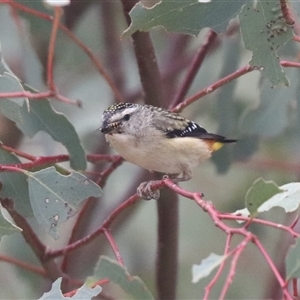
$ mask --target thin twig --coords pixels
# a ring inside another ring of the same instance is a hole
[[[203,89],[199,92],[185,100],[181,103],[174,107],[172,111],[176,112],[180,112],[181,111],[186,107],[200,98],[211,93],[223,85],[241,76],[254,70],[254,68],[249,65],[247,65],[230,74],[224,77],[207,87]]]
[[[112,90],[115,96],[120,102],[124,102],[124,98],[111,78],[108,73],[103,66],[103,65],[100,61],[87,46],[76,37],[67,27],[60,23],[58,27],[68,35],[74,42],[77,45],[86,53],[91,60],[93,64],[101,75],[102,75]],[[46,14],[25,6],[12,0],[7,0],[6,3],[10,5],[14,8],[20,10],[24,12],[32,15],[52,22],[53,18],[53,17]]]
[[[125,266],[124,261],[122,257],[119,249],[109,229],[104,229],[103,231],[105,236],[107,239],[114,253],[117,260],[121,265]]]
[[[217,36],[217,35],[214,31],[210,29],[207,34],[203,40],[202,44],[195,56],[191,64],[184,81],[173,101],[170,106],[169,109],[171,109],[182,102],[188,91],[197,73],[202,65],[203,62],[207,54],[210,47],[215,40]]]
[[[292,17],[290,13],[287,5],[286,0],[280,0],[280,4],[282,13],[284,18],[285,19],[287,24],[289,25],[293,25],[295,23],[293,18]]]

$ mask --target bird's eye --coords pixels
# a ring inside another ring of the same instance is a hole
[[[127,121],[130,119],[130,115],[129,114],[125,114],[123,118],[126,122]]]

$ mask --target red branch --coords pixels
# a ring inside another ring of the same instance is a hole
[[[256,69],[257,68],[250,66],[249,64],[232,73],[220,79],[214,83],[207,87],[203,89],[194,95],[188,98],[182,102],[172,109],[172,111],[176,112],[180,112],[186,107],[200,98],[211,93],[220,87],[233,80]],[[281,60],[283,61],[280,61],[281,66],[286,67],[291,67],[300,68],[300,63],[296,62],[287,61]]]
[[[181,111],[186,107],[200,98],[211,93],[223,85],[241,76],[254,70],[254,68],[249,65],[247,65],[242,68],[228,75],[214,83],[207,87],[203,89],[199,92],[185,100],[174,108],[173,109],[174,112],[179,112]]]
[[[223,271],[226,263],[226,260],[224,260],[219,267],[217,272],[213,278],[210,282],[205,288],[205,294],[203,298],[203,300],[208,300],[210,295],[210,293],[213,287],[216,283]],[[224,255],[228,255],[232,238],[232,234],[228,234],[227,237],[224,251]]]
[[[102,75],[112,90],[116,98],[120,102],[124,102],[124,98],[120,92],[112,79],[109,74],[105,69],[100,61],[86,45],[82,42],[66,27],[59,22],[59,28],[66,33],[69,38],[84,51],[91,60],[93,64],[101,75]],[[37,17],[51,22],[53,21],[53,17],[41,12],[25,6],[12,0],[0,0],[0,2],[8,4],[13,8],[32,15]],[[74,103],[73,101],[58,94],[53,95],[51,92],[51,95],[56,97],[61,100],[70,103]],[[80,104],[77,100],[76,104]]]
[[[240,256],[249,242],[253,242],[258,248],[269,265],[279,284],[286,299],[293,299],[288,291],[286,283],[267,252],[258,239],[256,235],[248,231],[246,226],[239,228],[231,227],[223,222],[222,219],[242,220],[259,223],[289,232],[293,236],[300,236],[289,227],[277,224],[264,220],[255,219],[227,214],[222,214],[215,209],[211,202],[203,200],[201,193],[192,193],[181,188],[169,179],[164,179],[153,183],[152,190],[164,188],[164,186],[171,189],[175,192],[194,201],[205,211],[210,215],[216,226],[227,234],[227,239],[224,251],[224,255],[232,258],[230,270],[221,293],[221,299],[225,296],[235,274],[236,266]],[[137,195],[133,195],[114,210],[98,229],[91,234],[82,239],[60,249],[56,250],[46,250],[44,246],[35,238],[33,243],[31,240],[35,235],[30,234],[28,242],[33,246],[42,262],[46,262],[54,258],[65,254],[85,245],[102,234],[105,235],[115,254],[119,263],[124,264],[119,250],[109,230],[112,224],[117,217],[130,206],[136,203],[139,199]],[[210,291],[224,269],[225,261],[219,268],[218,272],[206,289],[204,299],[208,299]],[[230,251],[229,250],[233,234],[241,235],[246,238],[240,244]],[[19,215],[15,212],[4,202],[3,204],[8,210],[17,224],[24,229],[24,220],[18,222]],[[33,231],[27,229],[23,231],[27,234]]]
[[[295,23],[293,18],[292,17],[287,6],[286,0],[280,0],[280,4],[282,13],[284,18],[285,18],[287,24],[289,25],[293,25]]]
[[[192,193],[182,189],[167,178],[164,182],[167,187],[173,190],[177,193],[187,198],[194,200],[202,209],[208,213],[214,222],[217,227],[218,227],[227,234],[236,234],[241,235],[245,237],[246,244],[251,241],[256,245],[261,252],[264,257],[269,265],[279,284],[281,288],[286,299],[292,299],[292,298],[288,291],[286,282],[284,280],[277,269],[271,258],[256,236],[247,230],[246,227],[238,228],[233,228],[229,226],[222,222],[221,218],[221,214],[217,211],[211,203],[202,199],[202,195],[198,193]],[[225,283],[223,291],[221,296],[225,296],[225,293],[231,282],[230,276],[233,276],[234,269],[231,268],[229,275]],[[242,244],[242,250],[239,250],[238,246],[235,250],[239,252],[233,258],[233,266],[237,263],[235,263],[245,247]],[[248,218],[249,222],[251,221],[251,218]]]

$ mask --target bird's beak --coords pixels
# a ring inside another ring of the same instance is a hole
[[[100,126],[100,131],[104,134],[108,133],[113,129],[109,126],[110,125],[105,122],[104,121],[101,127]]]
[[[108,134],[115,130],[118,126],[120,124],[116,123],[109,123],[105,121],[104,121],[101,127],[100,126],[100,131],[105,134]]]

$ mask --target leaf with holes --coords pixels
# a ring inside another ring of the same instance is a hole
[[[69,175],[66,176],[58,173],[54,167],[50,167],[37,172],[31,172],[23,171],[28,177],[29,192],[30,200],[34,215],[39,223],[53,238],[57,239],[59,236],[59,225],[74,215],[78,209],[82,201],[83,200],[89,197],[100,197],[102,193],[101,189],[97,184],[90,180],[80,173],[74,171]]]
[[[242,5],[248,1],[246,0],[229,1],[217,0],[213,0],[208,3],[201,3],[202,1],[195,0],[175,1],[163,0],[150,8],[146,7],[139,1],[130,12],[130,15],[132,22],[129,28],[124,33],[124,35],[130,35],[139,30],[143,31],[147,31],[156,26],[163,26],[168,31],[177,32],[197,36],[201,29],[208,27],[211,28],[218,33],[225,31],[228,25],[229,21],[237,15],[241,9]]]
[[[242,37],[246,48],[253,52],[253,56],[250,62],[250,65],[259,69],[262,75],[270,80],[274,86],[281,84],[288,85],[288,80],[280,64],[280,61],[276,51],[280,47],[293,38],[293,31],[291,27],[287,25],[281,11],[280,2],[278,1],[265,1],[259,0],[254,3],[250,2],[245,5],[239,15]]]

